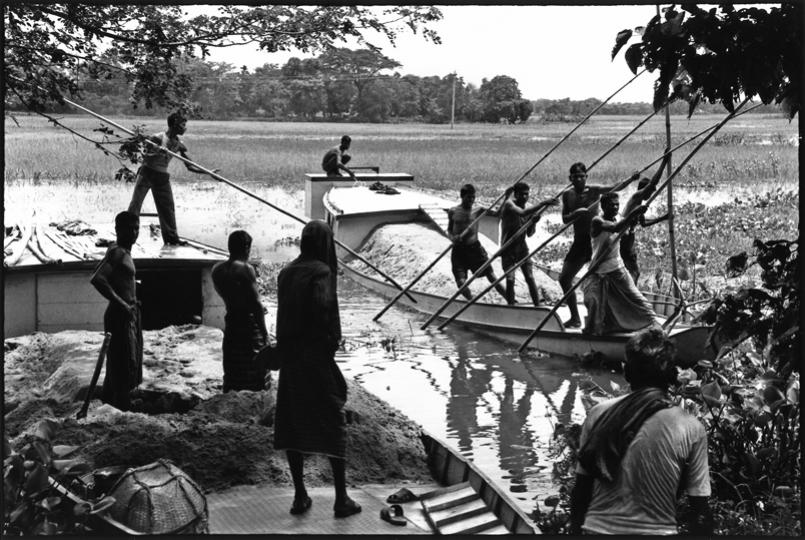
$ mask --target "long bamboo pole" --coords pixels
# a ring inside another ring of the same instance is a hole
[[[592,116],[599,110],[611,99],[632,82],[647,70],[643,69],[609,96],[600,104],[596,107],[569,132],[564,136],[530,168],[515,181],[512,186],[526,178],[529,174],[578,129]],[[403,296],[412,287],[452,249],[453,244],[452,242],[421,272],[377,314],[372,318],[375,322]],[[505,195],[505,191],[501,194],[459,234],[459,240],[469,231],[487,214],[489,209],[495,206],[502,200]]]
[[[506,242],[459,287],[457,291],[440,306],[428,319],[420,328],[424,330],[464,291],[468,288],[471,283],[479,276],[484,275],[484,271],[492,264],[493,260],[503,252],[531,226],[532,222],[538,219],[547,208],[546,206],[533,214]],[[657,109],[648,115],[626,134],[619,139],[613,146],[608,149],[591,164],[587,170],[589,172],[610,153],[619,146],[638,129],[655,115],[661,109]],[[476,302],[478,297],[469,300],[466,305],[461,308],[462,311]],[[567,186],[558,194],[552,199],[557,199],[572,186]],[[444,323],[437,328],[444,328]],[[494,283],[495,285],[501,281],[497,280]],[[663,107],[667,109],[667,104]],[[504,275],[508,275],[507,271]]]
[[[729,114],[686,156],[682,162],[654,193],[647,199],[644,206],[648,206],[684,167],[692,158],[707,142],[716,133],[731,119],[736,115],[737,111],[743,107],[750,99],[748,96],[742,103]],[[575,290],[579,287],[584,280],[592,274],[600,263],[603,258],[601,255],[596,261],[591,262],[587,272],[574,284],[570,288],[556,304],[549,313],[538,325],[518,348],[519,353],[527,347],[530,342],[558,309],[560,305],[566,301],[570,294],[575,294]],[[625,231],[623,228],[611,241],[610,249],[617,249],[619,240]]]
[[[304,219],[272,203],[217,173],[200,165],[185,157],[160,146],[146,138],[145,142],[161,150],[187,164],[193,165],[215,179],[230,186],[255,199],[286,216],[304,224],[308,223]],[[403,290],[402,286],[372,263],[334,237],[334,242],[373,270],[397,288]],[[91,110],[64,97],[65,102],[135,137],[137,135],[133,131]],[[412,301],[417,302],[413,297],[407,295]],[[339,259],[339,263],[346,264]]]
[[[576,220],[574,219],[561,227],[557,232],[537,247],[506,271],[486,288],[464,304],[452,315],[436,328],[442,330],[451,322],[473,304],[477,302],[496,285],[502,281],[508,275],[513,272],[542,249],[549,243],[570,227]],[[637,172],[641,174],[666,157],[683,146],[691,142],[719,125],[719,123],[715,124],[680,143],[674,147],[665,151],[662,155],[645,166]],[[737,113],[734,118],[747,113],[763,104],[757,104],[750,108]],[[591,209],[598,203],[594,203],[587,208]]]

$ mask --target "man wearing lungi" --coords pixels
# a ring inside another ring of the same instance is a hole
[[[252,242],[251,236],[245,230],[236,230],[229,235],[228,241],[229,259],[214,266],[212,270],[212,278],[215,289],[224,301],[226,307],[225,326],[223,342],[223,391],[238,390],[246,390],[259,391],[265,388],[265,370],[259,367],[254,357],[261,348],[266,345],[268,335],[266,327],[263,307],[260,301],[255,270],[248,261]]]
[[[122,211],[115,217],[116,241],[109,246],[105,255],[91,277],[91,284],[110,302],[104,314],[104,331],[111,334],[106,360],[106,368],[102,391],[102,401],[124,411],[130,408],[129,392],[142,382],[143,342],[139,303],[136,298],[135,266],[131,254],[131,249],[138,236],[139,230],[139,218],[127,211]]]

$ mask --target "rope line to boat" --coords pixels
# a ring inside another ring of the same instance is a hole
[[[143,140],[150,145],[183,162],[195,166],[208,175],[222,183],[226,184],[259,201],[282,214],[303,224],[308,224],[306,220],[272,203],[215,172],[200,165],[191,160],[164,147],[144,137]],[[334,242],[350,254],[361,261],[397,288],[411,300],[416,303],[416,301],[399,283],[376,266],[333,236]],[[136,133],[113,121],[67,98],[61,97],[65,102],[115,127],[128,134],[137,137]],[[339,258],[338,261],[341,265],[346,266],[345,262]]]
[[[502,275],[475,296],[459,307],[459,309],[439,325],[437,329],[442,330],[473,304],[477,302],[510,274],[515,271],[523,264],[529,260],[556,238],[569,228],[579,218],[575,218],[567,223],[562,225],[559,230],[508,269],[504,271]],[[645,166],[637,172],[641,174],[683,146],[693,141],[702,135],[714,129],[720,125],[720,121],[694,135],[670,149],[666,150],[662,155]],[[744,110],[736,113],[733,118],[743,115],[761,106],[762,102]],[[465,285],[475,278],[477,274],[473,273],[468,279]],[[591,210],[598,202],[588,205],[587,209]],[[540,214],[539,210],[536,214]]]
[[[579,122],[535,163],[512,184],[511,187],[525,179],[528,175],[563,143],[592,116],[597,112],[611,99],[635,80],[646,71],[645,67],[604,100]],[[386,305],[372,320],[376,321],[389,309],[405,294],[431,269],[453,248],[452,241],[433,261],[390,301]],[[491,208],[495,206],[504,199],[506,192],[504,191],[473,220],[458,236],[457,240],[459,240],[477,224],[488,212]]]
[[[569,289],[557,303],[553,307],[547,316],[543,318],[534,330],[529,335],[518,348],[518,352],[522,352],[558,309],[567,299],[571,294],[575,294],[575,291],[585,279],[594,273],[608,251],[616,249],[619,241],[626,230],[625,228],[618,232],[615,236],[606,252],[602,252],[596,260],[591,262],[586,273],[574,284],[573,283]],[[661,192],[679,173],[699,150],[730,120],[735,117],[736,113],[751,99],[747,97],[729,114],[691,151],[658,188],[646,201],[644,206],[648,206]]]

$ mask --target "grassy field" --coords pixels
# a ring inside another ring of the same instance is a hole
[[[295,188],[308,172],[319,172],[321,156],[327,148],[336,145],[341,134],[348,133],[353,136],[353,165],[378,165],[382,172],[412,173],[420,186],[456,191],[463,182],[472,182],[494,198],[502,187],[520,177],[574,125],[570,124],[472,125],[441,126],[418,124],[374,124],[272,123],[253,121],[190,121],[185,139],[190,156],[206,167],[221,169],[221,174],[234,181]],[[680,175],[678,184],[717,185],[741,183],[792,181],[797,180],[796,125],[780,117],[745,115],[726,125]],[[19,117],[19,127],[7,118],[5,124],[5,181],[36,178],[84,182],[112,182],[119,163],[78,138],[36,116]],[[533,192],[565,183],[569,165],[576,161],[593,162],[642,118],[636,117],[595,116],[527,177]],[[661,153],[665,142],[664,119],[656,116],[592,170],[590,182],[613,182],[652,162]],[[720,120],[720,116],[672,117],[673,140],[675,144]],[[67,116],[62,123],[98,140],[100,121],[88,116]],[[113,118],[123,126],[144,124],[148,132],[164,130],[164,119]],[[199,179],[175,164],[171,172],[177,182]],[[673,160],[678,164],[694,143],[681,148]]]
[[[418,186],[444,192],[445,197],[456,197],[459,186],[467,181],[477,184],[481,202],[494,199],[572,128],[572,124],[474,125],[439,126],[415,124],[398,125],[190,121],[185,140],[192,158],[273,202],[302,216],[304,173],[318,172],[321,156],[344,132],[353,135],[353,165],[378,165],[382,172],[406,172],[414,175]],[[678,259],[698,261],[697,278],[721,275],[725,258],[741,251],[751,252],[753,239],[794,238],[798,225],[797,126],[780,117],[744,115],[728,125],[701,150],[675,181]],[[120,164],[83,141],[35,116],[21,116],[18,125],[6,118],[5,222],[28,218],[34,208],[42,220],[81,218],[92,223],[111,221],[116,212],[128,206],[132,185],[112,180]],[[296,249],[292,244],[300,229],[299,223],[282,216],[233,189],[187,171],[178,163],[171,164],[180,234],[223,246],[230,231],[244,227],[255,236],[255,255],[272,260],[287,260]],[[642,118],[595,116],[528,177],[533,199],[553,195],[566,185],[568,166],[575,161],[593,162]],[[591,171],[590,183],[615,183],[659,157],[664,146],[664,119],[655,117]],[[664,289],[669,280],[654,277],[669,268],[667,227],[660,225],[637,235],[642,268],[641,287]],[[673,140],[679,142],[719,121],[719,116],[700,116],[688,121],[685,117],[672,118]],[[61,121],[84,134],[98,138],[99,121],[87,116],[67,116]],[[113,118],[125,127],[144,122],[148,132],[163,130],[163,119]],[[550,245],[540,256],[547,263],[562,261],[566,245]],[[664,212],[665,196],[660,196],[650,214]],[[677,152],[673,161],[679,164],[693,143]],[[142,211],[154,212],[150,195]]]

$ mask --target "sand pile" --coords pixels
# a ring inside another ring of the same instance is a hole
[[[405,284],[409,283],[441,253],[448,247],[449,240],[433,229],[419,224],[391,224],[380,227],[374,231],[362,247],[359,253],[375,264],[399,282]],[[449,296],[456,292],[456,286],[451,267],[449,252],[414,286],[414,290]],[[562,296],[559,284],[535,267],[534,274],[542,303],[550,303],[559,300]],[[530,304],[531,300],[520,269],[516,273],[516,298],[519,303]],[[500,248],[486,236],[478,235],[481,243],[490,257]],[[490,283],[484,278],[478,278],[469,285],[473,296],[487,287]],[[493,290],[483,296],[484,302],[500,304],[505,303],[504,299]],[[359,261],[353,261],[350,266],[373,275],[375,273]],[[499,257],[491,264],[497,278],[503,275]]]
[[[138,393],[144,406],[169,397],[187,408],[187,413],[148,414],[144,412],[122,412],[93,399],[86,418],[76,421],[102,340],[99,332],[67,331],[54,334],[38,334],[5,340],[5,431],[16,449],[28,439],[39,420],[52,417],[60,426],[54,444],[80,445],[78,456],[94,467],[113,465],[139,466],[167,457],[192,477],[207,493],[242,484],[292,485],[284,454],[273,451],[273,413],[276,391],[276,372],[269,390],[258,392],[241,391],[221,394],[220,330],[201,326],[184,326],[144,332],[145,352],[144,382]],[[404,478],[413,481],[430,481],[423,449],[418,438],[419,427],[350,380],[348,407],[358,419],[348,427],[348,481],[352,484],[389,482]],[[306,481],[311,487],[332,482],[328,461],[315,457],[306,461]]]

